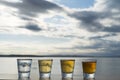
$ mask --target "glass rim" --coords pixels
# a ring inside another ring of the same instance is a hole
[[[33,60],[31,59],[16,59],[19,60]]]
[[[37,61],[53,61],[53,59],[40,59]]]
[[[75,61],[75,59],[62,59],[59,61]]]
[[[97,59],[83,59],[82,62],[97,62]]]

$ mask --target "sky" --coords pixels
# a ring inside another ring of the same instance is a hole
[[[20,54],[21,55],[74,55],[93,55],[112,56],[120,56],[120,4],[120,0],[0,0],[0,55]]]

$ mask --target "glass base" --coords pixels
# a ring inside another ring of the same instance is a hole
[[[20,71],[19,76],[19,78],[30,78],[30,73],[26,72],[28,73],[21,73]]]
[[[73,73],[62,73],[62,78],[73,78]]]
[[[40,73],[40,78],[50,78],[51,73]]]
[[[95,76],[95,73],[87,74],[89,73],[83,73],[84,79],[88,79],[92,80],[90,79],[94,80]]]
[[[62,80],[73,80],[73,78],[62,78]]]
[[[30,78],[20,78],[17,80],[30,80]]]
[[[87,79],[84,78],[83,80],[95,80],[95,78],[91,78]]]
[[[46,78],[43,77],[39,78],[39,80],[52,80],[50,78]]]

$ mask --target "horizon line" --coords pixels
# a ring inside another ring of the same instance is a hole
[[[13,54],[9,55],[5,55],[1,54],[3,55],[0,54],[0,57],[120,57],[120,55],[115,56],[111,55],[15,55]]]

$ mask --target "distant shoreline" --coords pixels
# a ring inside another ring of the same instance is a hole
[[[109,57],[116,58],[120,58],[120,56],[97,56],[85,55],[0,55],[0,57],[96,57],[100,58],[98,57],[102,58],[100,57],[111,58]]]

